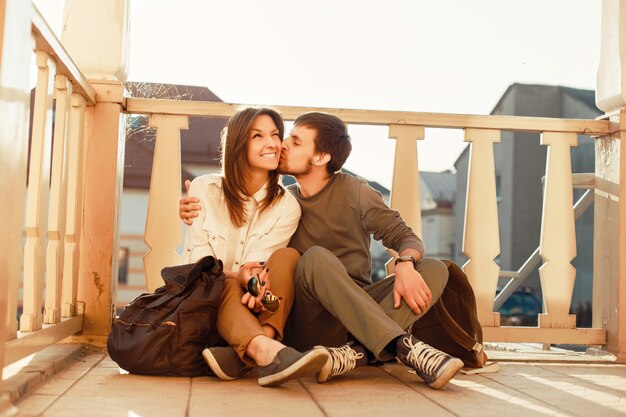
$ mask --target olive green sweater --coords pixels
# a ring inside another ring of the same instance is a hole
[[[301,206],[302,214],[298,227],[288,245],[303,253],[312,246],[321,246],[335,254],[346,268],[348,273],[359,286],[371,285],[371,258],[369,250],[371,235],[377,240],[381,240],[385,246],[400,252],[408,247],[417,250],[424,256],[424,244],[404,222],[397,211],[390,209],[384,202],[380,193],[368,185],[366,180],[340,173],[332,176],[326,186],[316,194],[306,198],[301,195],[297,183],[287,188],[296,198]]]

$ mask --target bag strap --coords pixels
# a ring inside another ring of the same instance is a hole
[[[143,308],[156,308],[167,303],[173,299],[193,290],[196,281],[200,279],[204,273],[210,274],[211,281],[215,282],[223,275],[222,268],[222,262],[210,256],[207,256],[200,259],[194,264],[181,265],[164,268],[161,273],[162,277],[165,281],[171,281],[174,285],[178,285],[182,287],[181,292],[166,292],[167,296],[163,296]],[[177,275],[184,275],[184,285],[176,280]]]
[[[440,298],[434,306],[433,306],[438,319],[445,331],[452,337],[455,342],[469,351],[473,350],[480,353],[483,349],[482,344],[478,342],[475,338],[470,336],[452,317],[444,306],[443,302]],[[474,322],[475,328],[479,329],[478,331],[482,337],[482,331],[479,322],[476,328],[476,322]],[[472,315],[472,320],[475,320]]]
[[[166,293],[164,295],[151,303],[144,306],[144,309],[151,309],[159,307],[167,303],[173,299],[180,296],[182,294],[178,294]]]

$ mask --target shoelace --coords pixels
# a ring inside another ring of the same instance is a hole
[[[406,356],[407,360],[409,361],[428,375],[432,375],[436,371],[443,361],[449,357],[447,354],[434,348],[427,344],[420,341],[414,344],[409,337],[403,340],[404,345],[410,349]]]
[[[331,366],[330,376],[337,376],[348,372],[356,367],[356,361],[364,357],[364,353],[358,353],[348,345],[344,345],[337,348],[327,348],[330,354]]]

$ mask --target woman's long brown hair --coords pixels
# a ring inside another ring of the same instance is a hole
[[[250,129],[255,119],[263,114],[271,117],[279,132],[280,140],[284,138],[284,123],[280,114],[275,110],[268,108],[245,108],[235,114],[230,118],[226,129],[221,138],[221,160],[223,172],[223,191],[230,218],[234,226],[241,227],[245,222],[245,202],[249,197],[245,182],[246,178],[245,171],[248,167],[247,153]],[[260,212],[269,207],[284,194],[284,190],[279,183],[279,173],[274,170],[268,172],[267,196],[260,202]]]

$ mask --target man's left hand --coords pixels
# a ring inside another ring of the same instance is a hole
[[[420,273],[416,270],[411,262],[399,262],[395,267],[394,300],[394,308],[400,308],[402,298],[416,315],[426,312],[432,300],[432,294],[426,283]]]

